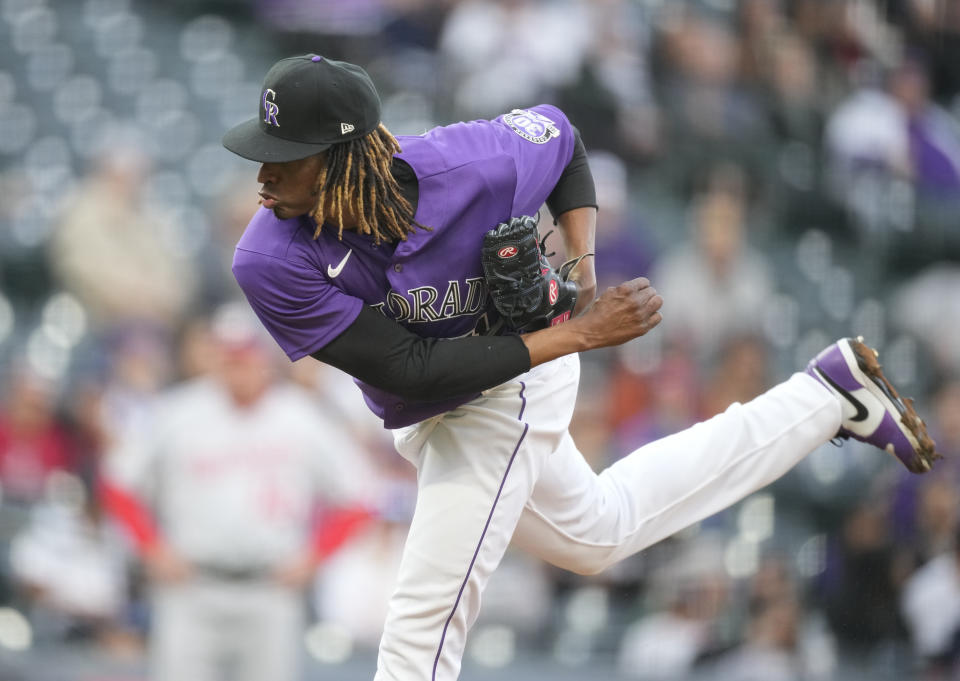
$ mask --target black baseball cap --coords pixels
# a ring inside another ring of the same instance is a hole
[[[233,127],[221,138],[224,147],[242,157],[259,162],[286,162],[305,158],[328,149],[332,145],[363,137],[376,129],[380,122],[381,104],[372,80],[361,67],[345,62],[332,60],[313,54],[281,59],[266,74],[260,95],[259,116]]]

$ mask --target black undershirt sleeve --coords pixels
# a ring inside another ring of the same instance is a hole
[[[421,338],[370,307],[364,307],[354,322],[339,336],[311,356],[336,367],[370,385],[408,400],[433,401],[475,394],[504,382],[530,369],[530,356],[525,344],[518,336],[473,336],[454,339]]]
[[[572,209],[587,206],[598,207],[594,181],[589,165],[585,148],[578,130],[574,127],[575,143],[573,155],[570,161],[564,169],[557,183],[546,201],[549,210],[555,221],[559,215]]]

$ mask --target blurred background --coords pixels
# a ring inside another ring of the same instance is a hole
[[[150,678],[159,614],[156,596],[165,584],[204,575],[246,595],[270,561],[238,550],[190,561],[162,488],[181,484],[151,430],[177,395],[199,384],[216,384],[239,401],[282,387],[323,423],[322,454],[356,462],[363,500],[339,503],[322,469],[290,536],[311,547],[306,560],[275,571],[308,614],[292,631],[298,679],[371,679],[382,618],[412,505],[413,475],[345,376],[308,360],[291,366],[255,340],[253,329],[228,323],[239,294],[229,271],[233,247],[256,206],[256,166],[223,151],[218,140],[229,126],[255,115],[263,73],[279,58],[309,51],[362,64],[379,84],[387,127],[400,135],[548,101],[562,107],[582,132],[599,189],[597,264],[601,287],[647,275],[664,297],[664,322],[655,333],[619,349],[587,354],[573,432],[585,456],[599,470],[633,449],[750,398],[786,377],[837,336],[861,334],[879,350],[888,376],[913,396],[945,458],[930,475],[912,477],[894,460],[853,442],[822,447],[772,487],[595,577],[578,577],[511,552],[493,578],[464,660],[463,679],[954,679],[960,650],[960,378],[960,0],[0,0],[0,680],[138,681]],[[241,494],[223,494],[193,512],[196,518],[235,517],[250,504]],[[250,462],[257,454],[224,437],[231,454]],[[202,436],[211,418],[183,432]],[[141,442],[141,454],[127,454],[127,442]],[[270,367],[271,387],[257,385]]]

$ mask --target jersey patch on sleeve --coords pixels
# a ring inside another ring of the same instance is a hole
[[[537,112],[523,109],[515,109],[503,116],[503,121],[509,125],[513,131],[521,137],[536,144],[545,144],[551,139],[560,135],[560,130],[555,126],[553,121]]]

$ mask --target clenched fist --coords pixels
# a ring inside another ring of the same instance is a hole
[[[660,323],[663,300],[646,278],[641,277],[607,289],[584,313],[561,325],[521,336],[529,351],[532,366],[575,352],[618,345],[646,334]]]

